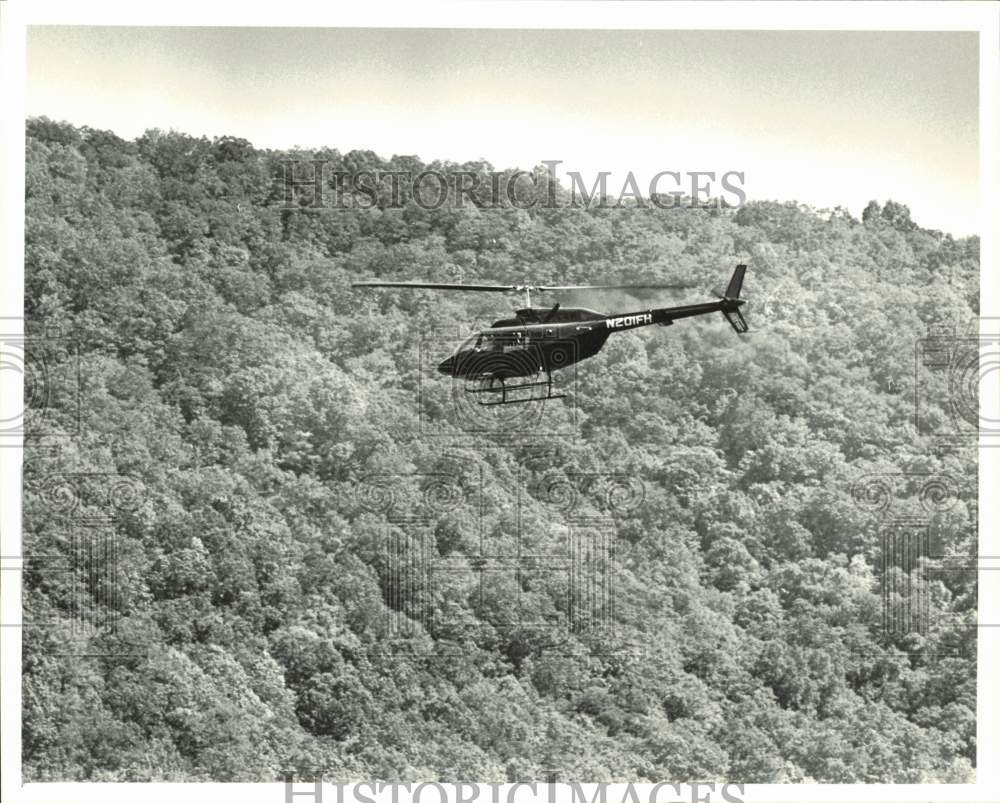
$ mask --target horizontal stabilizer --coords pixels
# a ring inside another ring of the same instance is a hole
[[[722,310],[723,314],[736,332],[741,334],[748,332],[749,327],[739,308],[731,310]]]

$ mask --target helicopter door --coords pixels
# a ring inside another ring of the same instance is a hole
[[[502,351],[506,352],[522,350],[526,345],[527,339],[525,329],[519,329],[511,332],[504,333],[502,343]]]

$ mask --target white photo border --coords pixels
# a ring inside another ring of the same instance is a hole
[[[0,0],[0,63],[3,91],[0,172],[0,247],[4,266],[0,272],[0,320],[17,336],[23,312],[24,138],[27,26],[40,25],[257,26],[439,28],[507,28],[735,30],[978,31],[979,37],[981,279],[981,319],[1000,319],[1000,279],[997,268],[997,232],[986,223],[1000,220],[997,195],[1000,184],[1000,4],[976,2],[672,2],[668,3],[558,2],[439,2],[412,4],[369,2],[350,7],[324,6],[292,0],[265,6],[185,0],[153,5],[119,2],[51,0]],[[285,784],[21,783],[21,641],[18,627],[1,627],[0,666],[2,673],[2,800],[27,803],[46,801],[172,801],[181,795],[191,803],[237,798],[242,803],[279,803],[286,800]],[[1000,684],[1000,628],[983,628],[978,637],[977,782],[971,785],[844,785],[746,784],[741,795],[745,801],[812,803],[823,801],[946,801],[972,803],[1000,800]],[[0,448],[0,556],[20,555],[21,449]],[[1000,449],[981,448],[979,456],[980,556],[1000,555],[1000,496]],[[1000,561],[980,559],[980,621],[1000,623],[1000,585],[987,567],[1000,568]],[[20,621],[20,572],[2,571],[0,594],[2,622]],[[981,387],[981,411],[997,409],[1000,386]],[[21,388],[7,376],[0,376],[0,391],[6,400],[20,398]],[[611,785],[606,798],[613,803],[622,799],[625,785]],[[569,787],[558,787],[554,801],[575,800]],[[532,800],[549,801],[546,785],[539,784]],[[664,791],[658,801],[689,800]],[[481,788],[479,800],[492,800],[490,791]],[[390,792],[374,795],[365,795],[389,801]],[[584,784],[588,801],[594,787]]]

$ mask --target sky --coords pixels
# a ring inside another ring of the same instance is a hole
[[[547,160],[561,160],[558,171],[578,170],[589,188],[600,171],[609,171],[608,188],[617,193],[630,170],[643,190],[658,171],[741,172],[748,200],[796,201],[824,209],[842,205],[858,217],[868,201],[894,199],[909,206],[916,223],[960,235],[978,233],[978,34],[965,32],[655,31],[233,28],[33,27],[29,29],[27,113],[113,131],[129,139],[150,128],[174,129],[197,135],[245,137],[259,147],[327,147],[371,150],[386,158],[399,153],[458,162],[485,158],[497,169],[530,168]]]

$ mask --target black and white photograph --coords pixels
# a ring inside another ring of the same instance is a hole
[[[3,307],[0,311],[0,483],[4,800],[247,799],[289,803],[658,803],[789,800],[996,801],[1000,539],[995,504],[1000,442],[1000,308],[996,271],[999,5],[991,3],[450,3],[348,10],[184,4],[163,10],[3,1]]]

